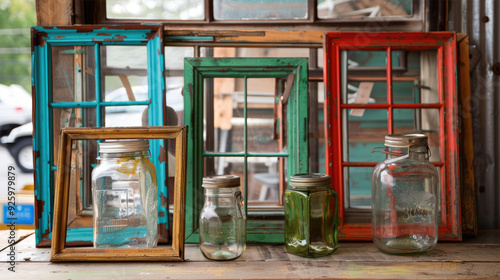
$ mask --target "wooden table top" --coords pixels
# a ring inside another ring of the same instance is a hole
[[[435,249],[426,254],[414,256],[395,256],[379,252],[371,242],[340,242],[338,250],[334,254],[327,257],[308,259],[288,254],[282,245],[249,245],[241,257],[235,260],[219,262],[205,259],[200,252],[198,245],[186,244],[185,262],[100,262],[54,263],[49,262],[50,248],[36,248],[34,232],[29,230],[18,230],[15,235],[21,239],[15,246],[16,259],[15,272],[9,271],[9,256],[8,231],[0,231],[0,274],[7,279],[128,279],[500,279],[500,230],[481,231],[476,238],[467,238],[462,242],[439,242]]]

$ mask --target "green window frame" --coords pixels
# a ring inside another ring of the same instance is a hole
[[[186,243],[199,243],[198,225],[200,212],[203,205],[203,198],[202,179],[204,175],[204,158],[209,157],[243,157],[245,178],[243,187],[245,196],[245,212],[248,213],[247,204],[248,183],[247,172],[247,158],[252,157],[269,157],[288,158],[288,176],[298,173],[305,173],[309,172],[308,159],[308,69],[307,58],[185,58],[184,71],[184,124],[188,126],[188,152],[186,188]],[[249,153],[246,147],[247,137],[247,93],[246,82],[248,78],[287,78],[292,75],[294,77],[287,103],[286,117],[287,123],[286,149],[278,153]],[[237,153],[226,152],[222,153],[209,152],[205,150],[203,136],[204,96],[204,78],[243,78],[245,83],[244,98],[244,151]],[[247,223],[247,242],[272,243],[284,243],[284,222],[266,226],[266,221],[249,221]]]

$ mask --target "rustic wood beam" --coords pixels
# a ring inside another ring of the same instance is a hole
[[[37,25],[40,26],[70,25],[72,25],[74,20],[73,4],[73,0],[36,0],[36,5]]]

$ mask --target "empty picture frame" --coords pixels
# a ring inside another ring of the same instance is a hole
[[[186,172],[186,137],[187,131],[185,126],[179,127],[136,127],[106,128],[67,128],[61,130],[60,143],[55,189],[54,218],[52,236],[51,262],[63,261],[184,261],[185,209],[186,190],[185,192]],[[66,248],[66,242],[70,176],[72,146],[75,141],[86,140],[105,140],[107,139],[175,139],[175,177],[174,206],[172,226],[172,247],[164,248],[165,247],[133,249],[123,248],[99,249],[86,247],[72,248]]]

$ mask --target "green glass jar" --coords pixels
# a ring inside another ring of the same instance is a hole
[[[284,195],[285,215],[285,246],[287,251],[292,254],[304,257],[319,257],[331,254],[336,250],[338,245],[337,226],[338,199],[336,192],[330,188],[331,182],[330,176],[325,174],[314,173],[312,174],[299,174],[291,176],[289,185]]]

